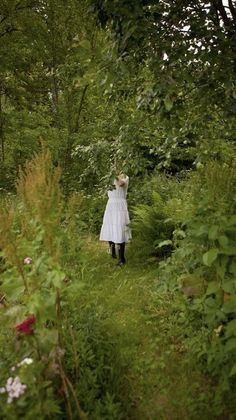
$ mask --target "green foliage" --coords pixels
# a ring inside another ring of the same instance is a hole
[[[5,196],[0,217],[1,279],[0,287],[6,325],[10,326],[34,312],[37,316],[37,334],[40,339],[40,349],[28,337],[20,342],[19,354],[23,357],[39,350],[44,354],[44,366],[37,365],[42,383],[38,388],[32,383],[32,400],[48,396],[49,413],[43,408],[45,415],[58,414],[60,405],[70,418],[72,409],[80,411],[76,393],[64,370],[62,358],[52,352],[60,347],[61,328],[60,309],[73,296],[80,293],[80,280],[86,271],[80,236],[88,232],[99,232],[106,201],[105,193],[113,173],[122,170],[130,176],[129,204],[134,236],[133,248],[136,255],[158,256],[159,290],[181,292],[188,297],[185,302],[193,321],[202,320],[205,332],[193,340],[196,351],[204,366],[219,382],[217,399],[232,389],[235,375],[235,232],[236,228],[235,175],[235,22],[236,10],[232,1],[226,7],[221,1],[195,2],[152,1],[147,5],[145,0],[115,1],[68,0],[65,7],[64,0],[27,3],[2,0],[0,16],[0,55],[5,58],[0,63],[0,187]],[[84,343],[84,381],[77,393],[83,395],[84,407],[102,418],[119,418],[122,409],[116,395],[118,388],[110,373],[102,375],[105,355],[111,367],[121,355],[112,351],[118,342],[109,338],[100,319],[98,324],[92,310],[87,312],[88,324],[81,314],[81,326],[72,319],[79,342]],[[54,361],[60,372],[52,374],[63,401],[58,405],[54,397],[55,387],[44,378]],[[52,158],[46,153],[36,157],[22,169],[28,159],[41,150],[42,144],[50,149]],[[39,415],[39,405],[33,410],[28,394],[24,396],[31,417]],[[86,361],[90,353],[97,362],[86,369]],[[97,344],[91,343],[85,328],[90,328]],[[12,364],[7,360],[4,366],[4,381]],[[6,192],[15,190],[15,181],[19,174],[16,198]],[[0,416],[12,416],[10,405]],[[95,391],[88,390],[91,375]],[[59,182],[63,188],[66,204],[62,200]],[[22,263],[27,256],[32,259],[32,264]],[[157,174],[157,170],[166,171],[170,176]],[[38,378],[32,365],[29,371]],[[62,175],[53,165],[62,167]],[[23,409],[18,405],[17,409],[20,417]],[[73,278],[78,269],[80,278]],[[68,362],[70,373],[74,369]],[[166,417],[173,415],[166,410]]]
[[[1,278],[0,292],[6,308],[0,316],[9,330],[34,314],[32,330],[19,332],[16,359],[28,356],[33,358],[32,366],[19,371],[20,380],[26,382],[27,386],[24,396],[8,406],[3,404],[2,417],[11,419],[13,414],[21,416],[23,408],[28,407],[30,417],[39,415],[46,419],[49,415],[60,414],[62,402],[56,395],[62,383],[65,394],[67,410],[71,409],[68,399],[68,388],[70,383],[63,368],[63,358],[64,352],[61,332],[62,328],[61,307],[68,293],[68,287],[66,277],[61,265],[61,242],[63,238],[61,225],[62,207],[62,202],[59,184],[59,174],[58,167],[54,169],[49,152],[43,152],[26,165],[19,178],[17,185],[17,196],[15,202],[3,209],[0,222],[0,239],[2,255],[4,263],[3,271]],[[8,365],[8,370],[5,380],[11,376],[10,371],[11,366]],[[77,400],[76,400],[76,413],[81,411]],[[6,389],[1,398],[6,399]],[[15,359],[15,365],[21,361]]]
[[[215,400],[215,381],[211,381],[210,377],[201,373],[200,366],[205,367],[196,356],[202,354],[203,345],[209,338],[209,330],[197,313],[190,308],[188,300],[181,294],[160,291],[157,282],[159,274],[156,267],[137,262],[132,245],[127,246],[127,265],[122,270],[118,269],[114,262],[106,252],[106,248],[92,237],[87,239],[84,250],[85,264],[83,268],[84,287],[78,297],[73,295],[68,305],[63,309],[68,322],[65,334],[67,338],[67,367],[73,377],[77,379],[78,395],[83,408],[87,407],[89,418],[161,418],[187,416],[188,418],[207,417],[234,414],[234,401],[230,392],[222,399]],[[68,340],[72,333],[74,341]]]
[[[173,249],[174,242],[173,242],[177,227],[180,225],[179,214],[179,207],[183,213],[182,203],[176,197],[181,189],[181,184],[178,180],[160,174],[146,179],[140,179],[131,191],[132,200],[141,203],[131,208],[131,223],[134,239],[134,246],[138,254],[145,256],[149,255],[164,256],[168,257]]]
[[[139,251],[143,256],[148,255],[167,255],[171,252],[172,237],[174,226],[167,218],[164,203],[158,193],[153,193],[153,201],[151,205],[140,204],[133,209],[133,220],[131,226],[136,240],[135,245]]]
[[[79,232],[83,236],[89,233],[93,233],[98,234],[101,228],[102,220],[107,200],[107,193],[105,190],[103,193],[97,192],[94,196],[87,194],[81,192],[72,194],[69,201],[66,214],[65,225],[67,224],[67,220],[71,219],[71,221],[69,229],[71,234],[74,238],[78,237]],[[72,210],[73,214],[70,214]],[[76,244],[76,238],[74,242]]]
[[[207,359],[207,369],[219,379],[218,397],[228,391],[233,385],[233,380],[235,360],[233,353],[234,344],[235,294],[235,190],[236,186],[235,169],[227,164],[222,165],[216,162],[210,162],[196,173],[192,174],[187,182],[186,186],[180,201],[184,210],[184,200],[188,191],[188,209],[182,213],[182,234],[176,237],[176,249],[171,258],[161,263],[160,267],[161,277],[164,276],[163,283],[169,286],[173,290],[179,287],[186,296],[195,297],[190,308],[200,316],[209,329],[208,341],[202,343],[201,357]]]
[[[66,320],[70,332],[73,336],[73,340],[67,342],[66,350],[67,352],[67,369],[71,376],[76,382],[77,392],[82,403],[82,407],[85,412],[89,413],[89,418],[96,419],[120,419],[124,418],[124,392],[124,385],[127,389],[127,384],[125,384],[125,373],[128,367],[126,357],[120,353],[121,340],[114,330],[110,330],[106,324],[105,315],[98,316],[96,306],[91,305],[84,308],[78,314],[78,308],[75,303],[74,309],[66,311],[68,319]]]

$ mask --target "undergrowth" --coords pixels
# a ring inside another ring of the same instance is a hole
[[[236,410],[234,397],[235,355],[235,199],[230,198],[236,184],[234,171],[226,165],[220,174],[220,164],[213,162],[198,172],[190,174],[180,182],[168,179],[165,187],[164,178],[156,176],[152,181],[156,188],[149,201],[144,193],[144,201],[133,209],[133,243],[127,247],[127,263],[121,270],[106,252],[106,245],[101,244],[95,236],[84,235],[85,228],[102,202],[98,199],[87,220],[82,214],[86,207],[81,194],[73,194],[65,204],[59,187],[60,171],[52,165],[50,154],[46,152],[34,158],[33,162],[27,164],[18,181],[15,197],[6,197],[0,219],[1,270],[0,297],[1,322],[0,329],[1,380],[0,393],[0,416],[5,419],[24,418],[115,419],[232,419]],[[90,230],[99,225],[98,213]],[[9,391],[16,386],[14,380],[18,383],[16,395]]]

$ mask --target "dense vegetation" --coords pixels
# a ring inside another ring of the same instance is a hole
[[[132,0],[2,0],[0,7],[0,181],[1,196],[0,233],[0,280],[1,354],[0,417],[5,419],[26,418],[156,419],[235,418],[236,332],[236,124],[236,6],[234,1]],[[130,175],[129,203],[133,240],[128,249],[128,263],[122,270],[113,265],[97,238],[106,200],[106,191],[115,173],[122,170]]]

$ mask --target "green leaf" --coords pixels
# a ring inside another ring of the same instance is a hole
[[[230,377],[234,375],[236,375],[236,362],[231,369],[230,373],[229,374]]]
[[[226,352],[230,352],[234,350],[235,352],[236,346],[236,338],[231,338],[228,340],[227,341],[225,345],[225,350]]]
[[[236,275],[236,262],[232,262],[230,265],[229,270],[229,272]]]
[[[227,324],[225,331],[225,335],[227,338],[232,336],[236,336],[236,319],[235,319],[231,321]]]
[[[203,262],[205,265],[210,267],[212,264],[216,259],[219,253],[219,249],[215,248],[212,248],[203,255]]]
[[[219,227],[218,225],[215,225],[211,226],[208,233],[208,237],[210,240],[214,240],[216,239],[218,235]]]
[[[206,295],[214,294],[218,292],[220,290],[220,286],[218,282],[214,281],[209,283],[207,288]]]
[[[63,283],[62,282],[65,276],[65,273],[58,270],[54,270],[49,273],[49,278],[51,282],[55,288],[59,288],[61,287]]]
[[[225,247],[228,245],[229,241],[226,235],[222,235],[220,236],[219,236],[218,240],[220,245],[224,248]]]
[[[50,330],[45,328],[41,328],[37,333],[39,344],[40,342],[40,348],[43,349],[44,352],[50,352],[53,346],[58,343],[58,330],[54,329]]]
[[[236,284],[235,280],[224,279],[222,286],[222,288],[226,293],[233,294],[235,293],[235,288]]]
[[[87,50],[90,50],[91,46],[90,42],[88,42],[90,41],[85,39],[81,41],[79,45],[83,48]]]
[[[229,226],[236,225],[236,215],[234,215],[230,217],[228,221],[228,224]]]
[[[170,98],[169,96],[166,96],[164,100],[164,104],[167,111],[170,111],[171,110],[173,106],[173,102]]]
[[[224,303],[223,307],[222,308],[223,312],[228,314],[231,313],[236,313],[236,296],[234,296],[232,297]]]
[[[236,247],[234,246],[226,246],[226,248],[225,246],[223,250],[222,248],[219,252],[224,255],[227,255],[232,256],[236,255]]]
[[[224,279],[226,271],[228,261],[228,257],[223,255],[221,255],[218,260],[216,264],[216,271],[218,276],[222,279]]]
[[[25,287],[20,278],[14,278],[14,276],[11,277],[13,278],[4,279],[4,281],[0,288],[0,292],[1,292],[6,295],[6,296],[9,301],[13,301],[18,299],[24,292],[25,291]],[[9,273],[9,276],[11,276],[11,273]]]
[[[176,237],[180,238],[184,238],[186,237],[186,233],[182,230],[181,229],[177,229],[172,233],[174,233]]]
[[[28,303],[28,308],[30,312],[36,314],[37,317],[42,323],[50,319],[56,319],[56,307],[55,303],[56,301],[56,297],[55,292],[52,292],[52,290],[43,290],[45,291],[40,290],[35,293],[32,294],[29,302]]]
[[[165,240],[163,241],[158,244],[158,248],[160,248],[164,246],[172,245],[174,243],[170,240]]]
[[[197,236],[195,237],[206,236],[204,235],[208,234],[209,230],[208,229],[208,225],[199,225],[199,223],[195,223],[194,225],[193,223],[194,233]]]

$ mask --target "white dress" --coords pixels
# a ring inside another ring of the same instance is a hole
[[[129,179],[130,178],[126,177],[124,186],[120,187],[115,179],[114,184],[117,189],[108,192],[108,200],[104,214],[103,218],[103,222],[100,234],[100,241],[111,241],[117,244],[128,242],[131,238],[131,231],[128,225],[130,222],[126,198],[128,186]]]

